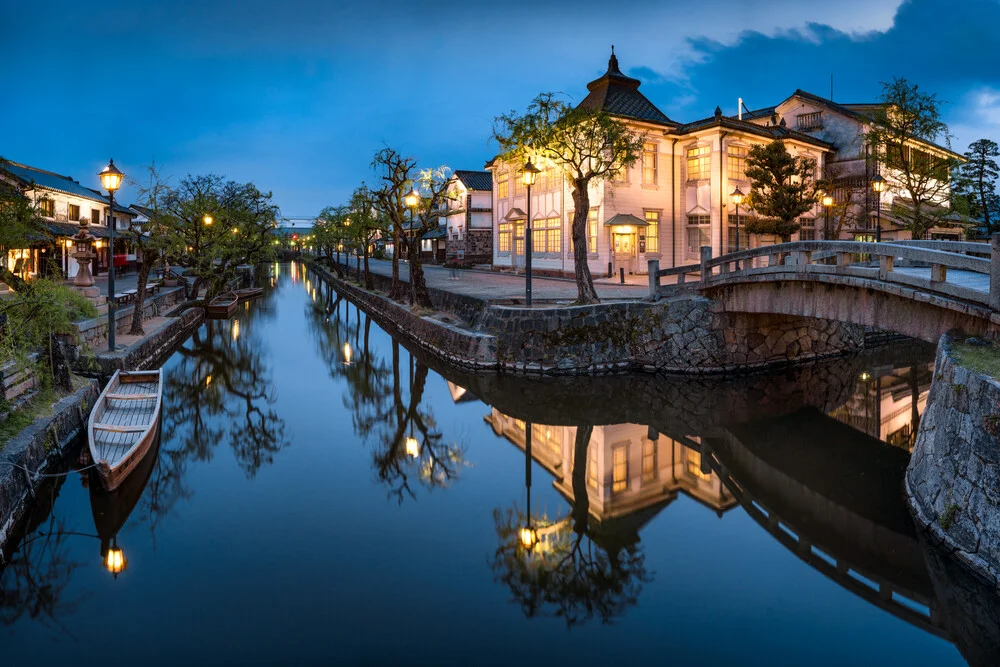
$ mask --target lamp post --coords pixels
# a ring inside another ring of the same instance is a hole
[[[736,223],[735,228],[735,238],[736,252],[739,252],[740,247],[739,230],[739,207],[745,199],[745,195],[738,186],[730,195],[730,199],[735,206],[735,219]],[[736,270],[740,270],[739,261],[736,264]]]
[[[530,307],[532,303],[532,259],[533,247],[531,211],[531,188],[541,170],[534,166],[529,159],[522,169],[522,178],[526,188],[526,212],[525,235],[525,265],[526,283],[525,292],[526,306]]]
[[[412,257],[416,257],[417,251],[413,246],[415,241],[414,236],[414,211],[420,200],[420,195],[415,186],[412,191],[404,197],[405,204],[409,210],[410,225],[407,235],[408,243],[408,254]],[[413,266],[411,260],[409,268],[410,299],[411,303],[415,303],[416,299],[413,275]]]
[[[834,198],[831,194],[824,193],[821,201],[826,213],[825,220],[824,239],[829,241],[832,234],[831,210],[835,202]]]
[[[881,193],[886,189],[886,180],[876,173],[872,178],[870,182],[872,189],[876,192],[877,198],[877,216],[876,239],[876,243],[881,241]]]
[[[116,321],[115,317],[116,309],[115,291],[114,242],[115,221],[114,210],[114,194],[119,189],[124,178],[124,174],[114,166],[113,158],[106,167],[98,174],[103,187],[108,191],[110,204],[108,225],[109,235],[109,259],[108,302],[109,306],[108,313],[108,351],[115,351],[115,329]]]

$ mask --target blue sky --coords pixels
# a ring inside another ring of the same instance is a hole
[[[773,105],[798,88],[827,96],[833,74],[835,100],[851,102],[875,100],[882,81],[901,75],[942,97],[957,151],[983,135],[1000,141],[1000,30],[1000,0],[845,0],[816,3],[793,0],[610,1],[480,3],[450,0],[399,3],[376,0],[351,5],[304,0],[170,0],[113,4],[41,0],[31,3],[5,3],[0,12],[0,66],[7,96],[0,108],[0,156],[67,174],[96,188],[96,173],[111,155],[128,174],[139,174],[154,158],[175,179],[189,173],[216,173],[271,189],[285,216],[311,216],[325,205],[342,203],[369,172],[370,156],[385,143],[417,158],[423,166],[479,169],[494,151],[488,140],[493,117],[512,109],[523,110],[537,92],[557,90],[578,101],[586,94],[586,83],[603,73],[613,43],[624,71],[643,80],[642,91],[675,121],[686,122],[710,115],[717,105],[732,114],[741,95],[751,108]]]

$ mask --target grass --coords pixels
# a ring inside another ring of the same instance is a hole
[[[38,394],[25,404],[10,413],[0,424],[0,452],[4,449],[7,443],[24,429],[31,425],[36,419],[51,417],[55,403],[72,392],[61,392],[47,387],[39,390]],[[84,386],[89,380],[72,375],[73,385],[73,392]]]
[[[1000,348],[991,343],[986,345],[972,345],[962,342],[955,342],[952,347],[953,355],[959,364],[977,373],[989,376],[995,379],[1000,379]]]

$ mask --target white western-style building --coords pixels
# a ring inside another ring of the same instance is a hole
[[[588,235],[589,266],[595,277],[612,273],[646,273],[648,260],[657,259],[661,269],[698,262],[701,246],[711,246],[714,255],[737,250],[737,216],[729,195],[735,190],[751,191],[745,172],[748,148],[780,138],[791,154],[808,158],[816,164],[816,179],[832,179],[839,202],[851,201],[852,225],[842,225],[840,238],[864,240],[873,235],[877,204],[867,185],[878,168],[864,141],[864,110],[875,105],[840,105],[800,90],[775,107],[727,116],[718,108],[712,117],[686,124],[671,120],[639,91],[640,81],[623,74],[613,53],[606,74],[588,84],[589,93],[580,105],[601,109],[624,121],[645,139],[641,159],[616,179],[591,184]],[[554,165],[544,165],[532,189],[533,268],[537,273],[574,274],[571,234],[573,207],[570,185]],[[518,269],[524,266],[526,193],[516,165],[494,159],[485,166],[493,174],[493,266]],[[802,228],[791,240],[823,239],[825,210],[819,203],[800,220]],[[752,212],[739,207],[739,250],[780,242],[775,236],[747,235],[743,229]],[[908,239],[910,234],[895,225],[888,212],[893,198],[889,191],[882,196],[883,239]],[[954,154],[934,144],[922,144],[913,150]],[[952,234],[957,230],[933,230]]]

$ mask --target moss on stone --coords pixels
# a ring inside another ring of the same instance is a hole
[[[992,343],[973,345],[963,342],[955,342],[952,346],[951,351],[957,363],[977,373],[991,377],[995,379],[1000,379],[1000,349]]]

